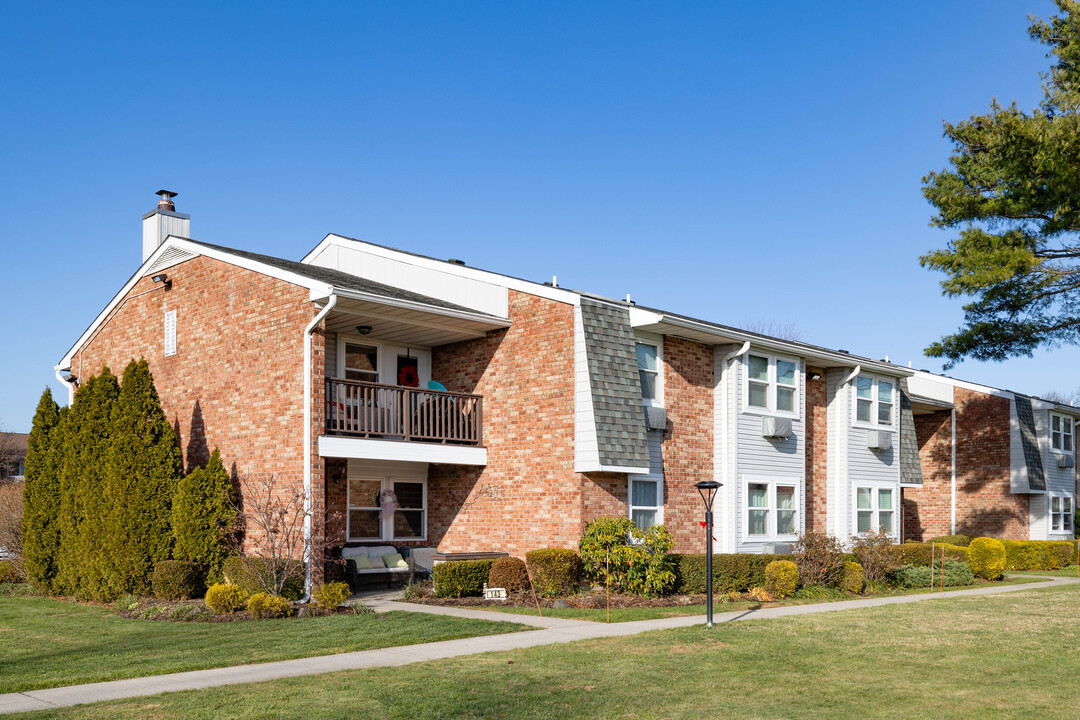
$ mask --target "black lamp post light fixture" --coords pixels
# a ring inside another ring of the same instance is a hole
[[[706,627],[713,627],[713,574],[712,570],[713,554],[713,502],[717,491],[722,485],[719,481],[700,481],[694,485],[698,490],[705,504],[706,556],[707,616]]]

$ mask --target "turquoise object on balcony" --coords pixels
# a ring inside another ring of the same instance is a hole
[[[427,389],[430,389],[442,391],[448,391],[447,388],[437,381],[432,380],[427,383]]]

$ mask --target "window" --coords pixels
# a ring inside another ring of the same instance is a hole
[[[748,480],[745,485],[746,507],[744,536],[748,538],[771,538],[793,536],[798,534],[797,485],[793,483],[758,480]]]
[[[875,425],[894,426],[895,389],[893,381],[869,376],[861,375],[856,378],[855,389],[855,420],[859,423]]]
[[[660,404],[659,383],[659,347],[655,344],[643,342],[636,342],[636,349],[637,363],[643,401],[647,404]]]
[[[1068,417],[1052,413],[1050,416],[1051,424],[1051,442],[1053,449],[1067,453],[1072,453],[1074,445],[1073,439],[1074,433],[1073,420]]]
[[[1066,532],[1071,534],[1073,531],[1073,498],[1070,496],[1050,496],[1051,522],[1051,532]]]
[[[798,394],[797,361],[793,359],[755,354],[746,355],[747,378],[746,383],[746,408],[792,415],[798,415]]]
[[[631,479],[630,484],[630,491],[631,499],[630,508],[631,518],[636,525],[644,530],[660,522],[660,486],[657,480]]]
[[[164,356],[171,356],[176,354],[176,332],[177,310],[166,311],[164,318]]]
[[[895,491],[890,487],[857,487],[855,491],[856,495],[856,533],[861,534],[875,532],[879,529],[890,534],[895,534],[895,509],[894,505]]]
[[[349,478],[348,485],[347,536],[349,541],[402,540],[422,540],[426,538],[426,483],[419,481],[404,481],[391,478]]]
[[[345,348],[344,369],[345,379],[372,382],[378,382],[379,378],[378,371],[378,347],[350,343],[346,343]]]

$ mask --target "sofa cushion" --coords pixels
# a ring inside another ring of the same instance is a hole
[[[369,558],[370,567],[376,569],[385,569],[385,564],[383,561],[382,557],[377,556]]]
[[[376,546],[374,547],[367,548],[367,553],[370,558],[378,558],[384,555],[396,553],[398,551],[392,546]]]
[[[392,553],[381,556],[381,558],[386,567],[391,569],[398,568],[407,568],[408,566],[407,562],[397,553]]]
[[[370,569],[373,567],[370,560],[366,554],[360,554],[362,555],[357,555],[351,558],[355,563],[357,570],[363,570]]]
[[[361,547],[344,547],[341,552],[341,557],[344,559],[348,559],[354,557],[361,556],[368,557],[367,548]]]

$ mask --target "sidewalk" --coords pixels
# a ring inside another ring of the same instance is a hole
[[[418,605],[380,598],[367,598],[364,603],[380,611],[396,610],[517,623],[542,628],[533,631],[429,643],[283,661],[220,668],[0,695],[0,715],[165,693],[366,668],[398,666],[445,658],[571,642],[580,640],[635,635],[643,632],[704,624],[704,616],[689,616],[610,624],[558,618],[548,618],[489,611]],[[754,619],[765,619],[822,613],[938,599],[939,593],[823,603],[714,614],[714,623]],[[1080,583],[1074,578],[1052,578],[1044,582],[947,592],[945,597],[997,594]]]

